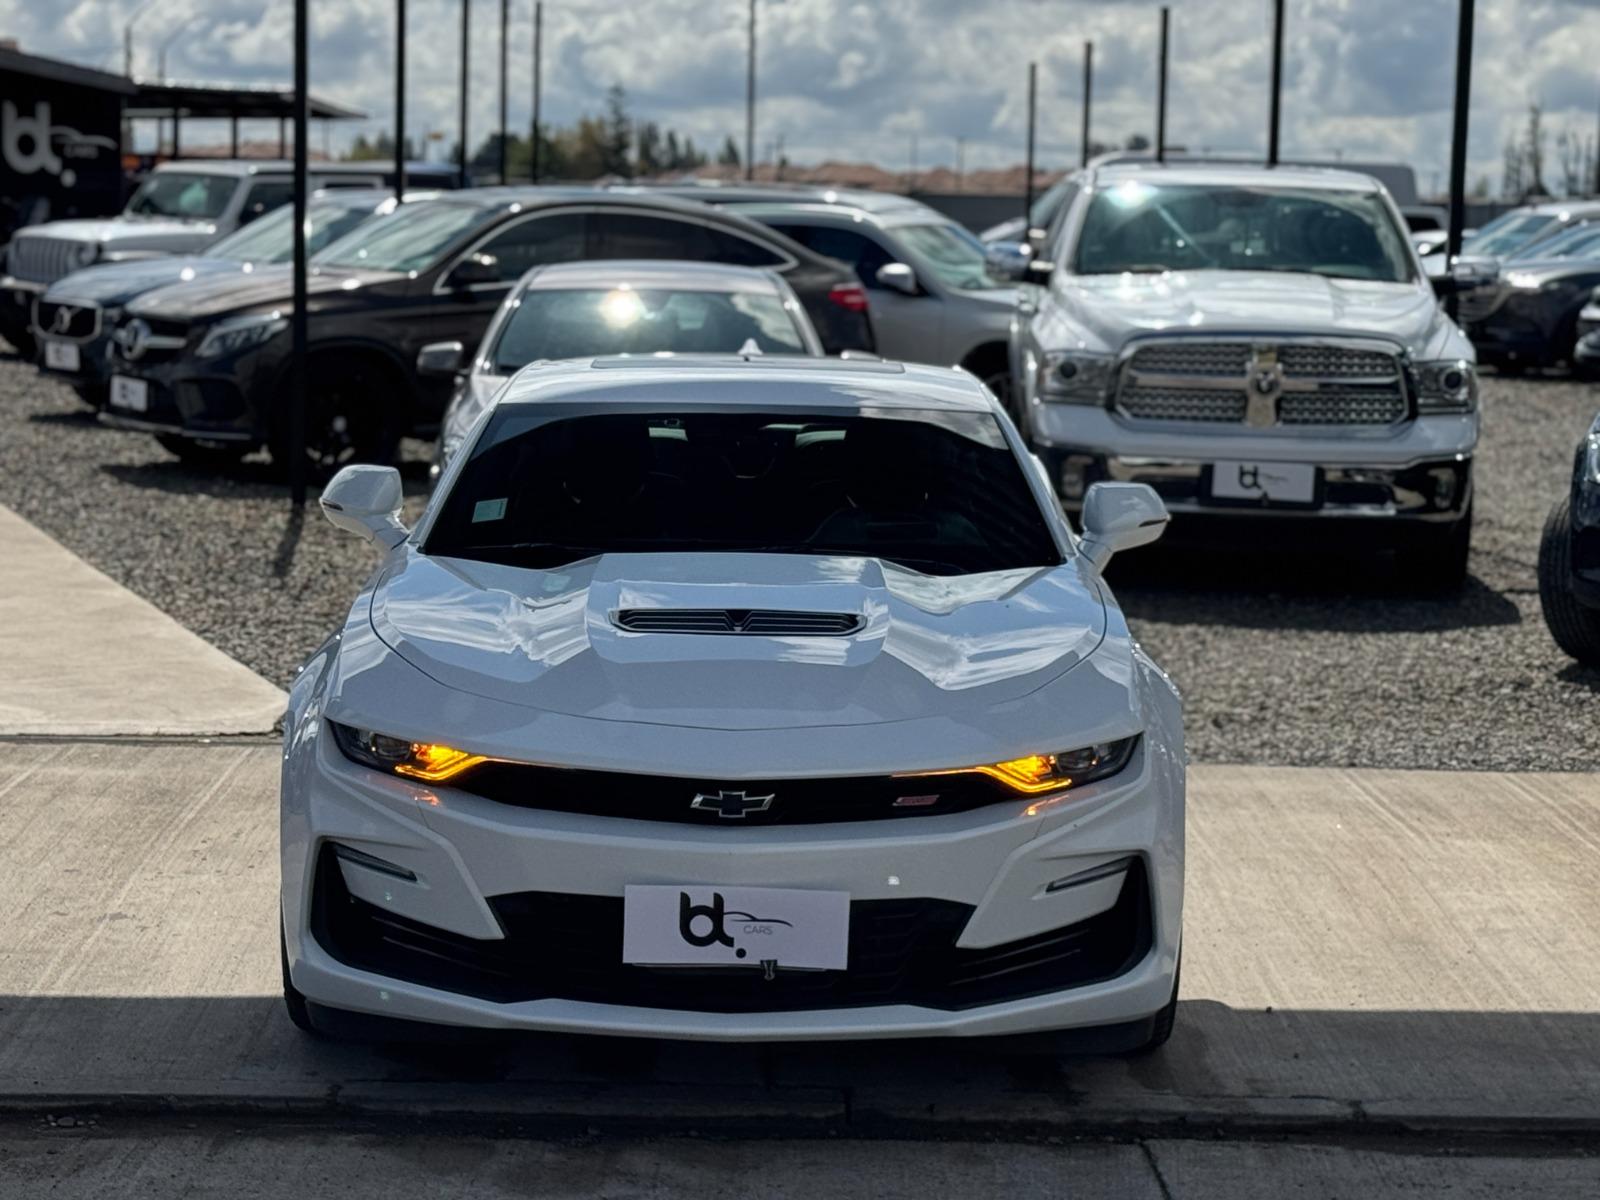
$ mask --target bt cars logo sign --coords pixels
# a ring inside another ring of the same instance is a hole
[[[696,905],[687,891],[679,893],[679,934],[690,947],[703,948],[717,943],[732,948],[735,957],[741,959],[747,957],[747,949],[738,945],[726,926],[730,917],[745,937],[772,936],[772,926],[794,927],[792,922],[774,917],[758,917],[748,912],[726,910],[722,892],[713,892],[710,904]]]
[[[37,102],[31,115],[26,115],[9,99],[0,102],[0,157],[9,170],[19,175],[49,174],[57,177],[62,187],[71,188],[77,181],[76,172],[64,163],[64,157],[86,159],[97,157],[102,149],[115,151],[118,145],[110,138],[83,134],[69,126],[52,124],[50,102],[42,100]]]

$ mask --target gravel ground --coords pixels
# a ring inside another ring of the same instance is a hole
[[[1557,379],[1523,380],[1486,379],[1472,578],[1458,595],[1418,595],[1396,582],[1393,569],[1361,560],[1325,563],[1309,555],[1205,560],[1157,548],[1128,556],[1112,576],[1138,636],[1184,690],[1191,750],[1198,759],[1250,763],[1438,768],[1595,770],[1600,764],[1600,672],[1580,668],[1557,651],[1540,617],[1534,571],[1539,531],[1546,511],[1567,485],[1572,450],[1600,404],[1600,388]],[[289,516],[284,488],[262,458],[224,476],[188,470],[148,438],[101,428],[67,389],[0,352],[0,501],[260,674],[286,684],[303,656],[340,623],[355,590],[377,561],[376,550],[335,530],[311,508],[302,522]],[[426,447],[409,442],[404,449],[409,508],[420,510],[425,491]]]

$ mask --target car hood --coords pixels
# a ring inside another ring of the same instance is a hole
[[[160,288],[143,295],[129,305],[128,312],[133,315],[171,320],[203,319],[239,310],[280,304],[286,306],[292,302],[292,269],[290,265],[276,264],[257,268],[248,274],[220,274]],[[374,282],[405,277],[385,272],[336,272],[314,271],[308,274],[307,289],[310,297],[357,290]]]
[[[199,249],[216,236],[216,227],[208,222],[134,218],[62,220],[20,231],[16,237],[33,236],[102,244],[110,251],[149,250],[177,253]]]
[[[169,284],[188,282],[207,276],[243,272],[247,265],[234,260],[186,256],[182,257],[163,257],[97,265],[77,271],[51,286],[44,297],[51,302],[87,302],[105,306],[125,303],[140,294]]]
[[[449,688],[513,705],[600,720],[732,730],[861,725],[979,711],[1036,690],[1089,656],[1105,637],[1106,614],[1097,583],[1077,559],[1060,566],[935,578],[868,558],[755,554],[607,554],[554,570],[532,570],[421,555],[408,545],[372,594],[370,623],[383,642],[413,666]],[[769,609],[860,614],[861,632],[842,638],[628,632],[612,621],[619,609]]]
[[[1311,274],[1239,271],[1191,271],[1144,275],[1074,276],[1064,278],[1061,284],[1076,320],[1114,350],[1132,335],[1164,331],[1196,332],[1241,330],[1270,334],[1380,335],[1411,346],[1423,342],[1442,316],[1431,289],[1415,284],[1335,279]]]

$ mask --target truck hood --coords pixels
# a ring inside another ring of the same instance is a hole
[[[102,219],[78,219],[57,221],[19,231],[17,238],[38,237],[103,244],[107,253],[142,250],[170,253],[182,253],[200,249],[216,236],[216,227],[209,222],[115,217]]]
[[[192,281],[165,286],[140,296],[128,306],[128,312],[133,315],[179,321],[201,320],[235,311],[275,305],[288,306],[292,301],[292,267],[284,263],[257,267],[249,273],[216,274]],[[342,271],[330,272],[313,270],[307,274],[308,297],[355,291],[376,282],[406,277],[394,273]]]
[[[46,301],[65,303],[92,303],[104,307],[120,305],[143,293],[169,284],[189,282],[202,277],[225,274],[241,274],[248,265],[234,260],[186,256],[182,257],[162,257],[96,265],[75,272],[48,288]]]
[[[371,624],[381,640],[406,661],[446,687],[516,706],[596,719],[729,730],[862,725],[979,711],[1035,691],[1090,655],[1105,637],[1106,614],[1097,583],[1077,559],[1063,565],[954,577],[927,576],[869,558],[751,554],[607,554],[554,570],[528,570],[473,561],[423,556],[408,545],[371,595]],[[855,635],[821,637],[629,632],[616,625],[613,614],[626,609],[774,610],[858,614],[865,623]]]
[[[1169,331],[1194,332],[1245,330],[1253,334],[1310,334],[1382,336],[1413,347],[1425,342],[1442,317],[1436,298],[1426,285],[1337,279],[1312,274],[1230,271],[1169,272],[1164,274],[1066,277],[1060,282],[1075,320],[1113,349],[1137,334]]]

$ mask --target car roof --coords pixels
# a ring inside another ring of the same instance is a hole
[[[678,287],[692,290],[771,293],[777,290],[772,273],[765,269],[695,261],[671,260],[591,260],[539,266],[529,273],[526,286],[530,290],[579,287],[608,288],[626,285],[638,288]]]
[[[227,159],[198,158],[171,160],[156,164],[151,173],[179,172],[190,173],[198,172],[239,176],[266,174],[292,173],[295,164],[290,159]],[[366,160],[341,162],[313,162],[308,165],[308,175],[315,176],[362,174],[384,175],[393,169],[393,160]],[[435,163],[406,163],[407,177],[421,175],[444,176],[454,175],[454,170]]]
[[[767,201],[748,203],[741,202],[728,206],[732,211],[764,221],[783,218],[802,219],[811,215],[860,222],[868,222],[882,228],[894,228],[908,225],[959,224],[953,219],[935,209],[914,201],[897,206],[868,210],[846,203],[830,203],[819,200],[806,199],[786,202]]]
[[[1191,164],[1142,162],[1107,163],[1091,171],[1096,186],[1109,185],[1131,180],[1179,184],[1210,185],[1244,184],[1261,186],[1374,192],[1383,186],[1372,176],[1353,171],[1319,167],[1275,166],[1246,163],[1232,164],[1224,163]]]
[[[757,183],[700,181],[673,184],[614,185],[613,190],[648,195],[663,194],[715,204],[792,204],[809,203],[852,207],[868,214],[906,208],[935,211],[922,202],[901,194],[857,188],[837,188],[813,184]]]
[[[870,359],[807,358],[802,356],[678,355],[576,359],[536,363],[520,370],[499,393],[498,405],[528,405],[584,399],[658,402],[666,406],[708,403],[747,406],[765,402],[777,406],[855,409],[867,405],[908,409],[990,413],[994,402],[976,378],[962,369]]]
[[[1600,201],[1584,201],[1560,200],[1545,202],[1527,206],[1523,211],[1534,214],[1543,215],[1582,217],[1600,215]]]

